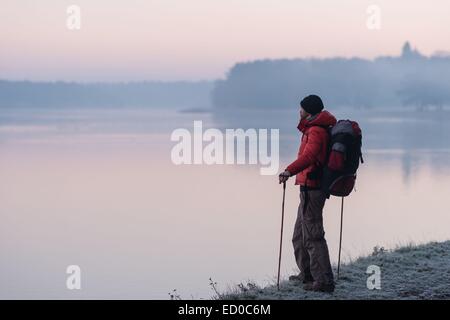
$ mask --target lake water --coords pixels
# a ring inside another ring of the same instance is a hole
[[[282,190],[275,176],[261,176],[258,165],[173,165],[169,154],[175,143],[170,141],[170,134],[176,128],[192,129],[194,120],[202,120],[205,126],[223,128],[281,128],[281,169],[295,158],[299,140],[296,111],[275,112],[183,113],[172,110],[110,110],[2,110],[0,118],[0,284],[0,298],[110,298],[167,299],[174,288],[182,298],[209,298],[213,293],[209,285],[209,277],[218,282],[219,290],[248,279],[263,285],[274,282],[277,269]],[[438,111],[429,113],[399,110],[379,112],[354,112],[339,110],[337,117],[357,119],[363,128],[365,163],[359,171],[356,191],[345,202],[343,253],[344,261],[372,252],[375,245],[391,248],[411,242],[450,239],[449,190],[450,186],[450,111]],[[290,179],[287,189],[282,275],[287,276],[295,271],[291,240],[298,202],[298,189]],[[339,237],[340,199],[332,198],[327,202],[324,215],[326,234],[332,260],[336,263]],[[70,265],[80,265],[82,290],[66,289],[66,268]]]

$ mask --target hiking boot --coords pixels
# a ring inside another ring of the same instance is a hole
[[[289,281],[294,281],[299,282],[303,281],[303,278],[301,274],[297,274],[299,275],[293,275],[289,276]]]
[[[305,284],[304,282],[303,289],[307,291],[312,291],[313,289],[313,282],[306,282]]]
[[[314,282],[312,285],[310,290],[317,292],[333,293],[335,288],[334,283],[326,284]]]
[[[297,282],[301,282],[305,284],[308,283],[312,283],[313,281],[312,277],[304,277],[303,274],[299,274],[297,275],[293,275],[289,276],[289,281]]]

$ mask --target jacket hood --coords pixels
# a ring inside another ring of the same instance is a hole
[[[297,127],[301,132],[303,132],[308,128],[314,126],[318,126],[325,127],[334,126],[337,122],[335,117],[329,112],[325,110],[319,113],[308,119],[302,119]]]

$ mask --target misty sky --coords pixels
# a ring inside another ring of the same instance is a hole
[[[223,78],[227,70],[236,62],[267,58],[354,56],[370,58],[380,55],[398,55],[404,41],[408,40],[423,53],[431,54],[438,50],[450,51],[450,1],[446,0],[378,0],[317,0],[311,1],[291,0],[40,0],[0,0],[0,79],[29,80],[119,81],[136,80],[199,80]],[[81,30],[71,31],[66,28],[67,8],[71,3],[81,7]],[[381,10],[381,30],[369,30],[366,25],[368,17],[367,8],[375,3]]]

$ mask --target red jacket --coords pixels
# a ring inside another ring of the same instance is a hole
[[[327,148],[329,137],[326,128],[327,128],[336,124],[336,119],[332,114],[327,111],[323,111],[309,119],[305,119],[301,120],[297,128],[303,133],[301,140],[301,144],[298,153],[298,158],[286,168],[292,175],[296,175],[295,185],[307,185],[309,187],[320,187],[320,181],[307,178],[308,174],[324,164],[327,154]]]

